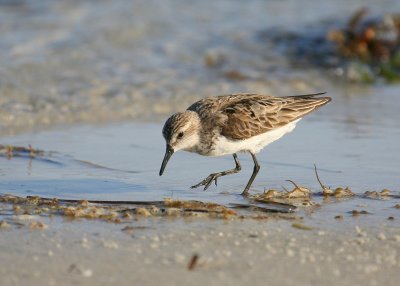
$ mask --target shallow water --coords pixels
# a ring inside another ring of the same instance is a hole
[[[66,128],[58,131],[49,131],[6,137],[2,139],[2,143],[23,146],[30,144],[34,147],[51,152],[34,158],[16,156],[9,159],[0,156],[0,193],[27,196],[34,195],[51,198],[79,199],[117,201],[156,201],[168,198],[214,202],[229,206],[235,203],[249,204],[240,194],[250,176],[252,169],[252,162],[248,154],[238,154],[243,167],[240,173],[220,178],[217,187],[212,186],[206,191],[200,189],[190,189],[190,186],[200,181],[210,173],[232,168],[233,160],[231,156],[217,157],[204,157],[194,154],[178,152],[173,155],[163,176],[159,178],[158,173],[163,155],[165,144],[160,133],[162,125],[146,123],[124,123],[105,126],[90,126]],[[366,191],[378,191],[388,187],[396,197],[383,200],[375,200],[358,197],[339,200],[333,199],[325,200],[320,196],[314,196],[313,201],[321,203],[323,208],[312,209],[311,213],[305,208],[299,208],[299,214],[313,219],[313,226],[329,226],[337,227],[342,225],[332,218],[337,215],[350,216],[352,210],[367,210],[371,215],[364,215],[347,222],[347,227],[362,222],[370,224],[380,223],[390,216],[397,217],[399,211],[393,207],[400,202],[398,165],[400,161],[397,144],[400,137],[400,132],[391,126],[389,121],[365,124],[365,130],[352,131],[351,123],[341,121],[327,120],[335,107],[333,102],[324,114],[320,109],[320,116],[312,115],[300,121],[296,129],[258,154],[261,170],[252,188],[252,193],[259,193],[271,188],[282,190],[282,185],[291,190],[292,185],[284,180],[291,179],[300,185],[308,187],[315,193],[322,192],[313,171],[313,162],[318,166],[319,175],[324,184],[333,188],[349,186],[352,191],[360,195]],[[397,220],[390,225],[399,225]]]
[[[172,112],[186,108],[194,100],[205,96],[242,91],[286,95],[325,91],[334,99],[331,103],[301,121],[295,131],[269,146],[258,155],[261,170],[253,186],[255,193],[271,188],[292,187],[286,180],[290,179],[317,192],[321,190],[315,178],[313,163],[317,165],[322,182],[331,187],[348,186],[357,194],[387,188],[398,194],[399,186],[400,155],[398,151],[400,114],[400,87],[381,85],[365,87],[338,82],[311,68],[293,68],[285,56],[270,48],[264,37],[260,39],[257,35],[274,27],[290,30],[303,29],[307,24],[346,17],[362,5],[370,7],[376,13],[400,10],[400,2],[395,0],[375,1],[294,1],[216,1],[211,4],[200,1],[111,1],[20,1],[0,1],[0,45],[3,51],[0,60],[0,144],[28,146],[54,152],[31,160],[23,157],[0,158],[0,193],[79,199],[116,200],[159,200],[166,197],[212,201],[226,204],[244,201],[240,194],[252,172],[252,161],[246,153],[238,155],[243,167],[241,173],[222,178],[206,192],[189,189],[212,172],[233,168],[232,157],[208,158],[182,152],[174,154],[163,177],[157,176],[165,148],[161,133],[162,121]],[[382,216],[391,215],[396,199],[372,204],[362,198],[326,206],[326,213],[349,210],[366,204]],[[231,71],[239,72],[244,78],[235,79],[226,75]]]
[[[220,178],[217,187],[213,186],[205,192],[200,189],[190,189],[190,186],[200,181],[210,173],[231,168],[234,164],[232,156],[216,157],[205,157],[184,152],[175,153],[169,163],[165,173],[161,178],[158,174],[165,146],[161,133],[162,124],[132,122],[102,126],[89,125],[6,137],[2,137],[2,144],[11,144],[17,146],[31,146],[50,152],[45,156],[32,159],[25,157],[0,158],[0,192],[18,195],[34,195],[72,199],[147,201],[161,200],[167,197],[217,202],[226,205],[246,202],[240,195],[252,171],[252,162],[249,154],[240,154],[239,158],[243,166],[241,173]],[[396,113],[399,107],[399,100],[394,100],[398,90],[393,86],[377,96],[370,88],[370,94],[355,96],[336,95],[332,103],[300,121],[294,131],[258,154],[261,170],[253,186],[253,192],[261,192],[267,189],[293,188],[286,180],[290,179],[317,192],[321,191],[313,170],[313,163],[317,165],[321,179],[324,184],[333,188],[349,186],[354,193],[361,194],[367,191],[379,191],[385,188],[390,189],[395,195],[399,194],[399,168],[400,156],[397,143],[400,139],[400,130],[396,126]],[[392,215],[399,198],[383,201],[355,198],[324,208],[328,212],[344,213],[354,209],[365,209],[382,217]]]

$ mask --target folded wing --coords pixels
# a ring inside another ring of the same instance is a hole
[[[332,99],[328,97],[314,97],[324,93],[315,94],[283,97],[277,97],[249,94],[238,94],[234,101],[232,99],[226,104],[222,104],[219,113],[219,118],[223,119],[221,134],[228,138],[235,140],[243,140],[272,130],[283,126],[295,120],[300,118],[313,111],[317,108],[329,102]]]

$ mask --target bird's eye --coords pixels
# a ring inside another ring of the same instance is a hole
[[[184,133],[182,132],[180,132],[177,137],[179,139],[181,139],[183,137]]]

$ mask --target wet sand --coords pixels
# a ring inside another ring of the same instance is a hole
[[[174,285],[179,281],[191,285],[209,284],[214,285],[251,283],[264,286],[266,280],[273,284],[288,285],[298,284],[303,285],[397,285],[399,277],[400,234],[398,200],[396,138],[400,135],[394,125],[396,102],[382,101],[372,97],[336,98],[336,105],[328,106],[325,113],[317,113],[301,121],[293,133],[270,146],[259,155],[262,168],[252,191],[259,194],[269,189],[293,188],[286,180],[291,179],[315,193],[322,192],[314,174],[313,163],[317,164],[322,182],[332,188],[349,186],[357,196],[349,199],[339,200],[332,198],[324,201],[321,196],[315,196],[315,201],[322,206],[300,208],[294,215],[296,220],[271,218],[255,219],[210,219],[202,217],[167,218],[135,216],[130,220],[115,224],[98,220],[72,219],[57,215],[49,217],[45,214],[28,217],[5,210],[2,204],[1,220],[10,226],[0,228],[0,245],[2,252],[0,283],[6,285],[29,285],[33,284],[58,285],[76,283],[88,285],[103,285],[111,283],[152,285],[159,283]],[[51,198],[114,200],[161,200],[168,197],[176,199],[194,199],[228,205],[232,203],[248,203],[239,194],[251,171],[251,163],[244,153],[240,155],[243,167],[242,173],[221,179],[218,185],[205,192],[188,188],[210,172],[210,163],[214,171],[232,166],[231,157],[207,158],[185,153],[175,154],[164,177],[157,176],[164,145],[160,134],[161,124],[125,123],[105,126],[83,126],[3,137],[2,143],[23,146],[29,145],[45,151],[44,155],[33,158],[29,156],[0,157],[1,181],[0,192],[23,196],[39,195]],[[367,191],[380,191],[387,187],[396,198],[374,200],[360,197]],[[372,110],[377,101],[388,117],[378,117]],[[195,253],[199,258],[192,271],[188,271],[188,264]],[[388,89],[380,98],[393,99],[396,89]],[[355,111],[377,117],[374,122],[370,117],[354,117]],[[345,120],[342,114],[361,104],[363,108],[353,110]],[[353,209],[361,213],[353,216]]]
[[[256,285],[397,285],[400,278],[400,219],[398,174],[400,158],[398,143],[400,139],[398,86],[380,84],[365,86],[349,84],[309,67],[293,67],[287,58],[260,35],[273,28],[299,31],[308,25],[331,19],[342,20],[362,5],[372,6],[376,13],[391,12],[399,8],[399,1],[386,0],[376,6],[376,1],[345,1],[319,2],[312,0],[300,4],[290,1],[219,2],[212,4],[156,1],[97,1],[85,3],[64,1],[28,1],[0,1],[1,45],[4,51],[0,56],[0,144],[38,148],[45,152],[40,156],[0,154],[0,194],[83,200],[128,201],[161,201],[166,198],[212,202],[227,206],[250,203],[239,195],[251,172],[251,159],[245,154],[238,155],[243,167],[241,173],[223,178],[207,192],[188,189],[212,172],[228,169],[233,165],[232,157],[208,158],[182,152],[174,154],[163,177],[157,176],[165,146],[161,134],[162,121],[170,114],[205,96],[241,92],[287,95],[326,91],[333,99],[332,103],[301,121],[295,130],[259,154],[261,169],[252,190],[255,195],[271,189],[293,188],[288,178],[313,191],[313,204],[299,207],[295,213],[279,218],[269,213],[257,211],[247,213],[247,217],[233,216],[212,219],[203,214],[169,217],[135,215],[120,221],[74,218],[56,212],[26,213],[7,203],[0,203],[0,285],[128,285],[137,284],[242,285],[247,282]],[[312,168],[315,163],[324,184],[332,188],[349,186],[356,196],[342,199],[324,198]],[[379,192],[389,188],[393,197],[367,199],[363,194],[368,191]]]
[[[43,230],[21,228],[1,229],[0,242],[2,257],[0,263],[1,285],[70,285],[74,282],[78,285],[106,285],[111,283],[122,285],[140,284],[145,285],[174,285],[181,283],[192,285],[219,285],[223,284],[240,285],[247,283],[258,285],[272,284],[281,285],[397,285],[399,277],[399,261],[400,233],[398,225],[394,226],[391,222],[385,221],[373,226],[362,219],[346,218],[329,226],[322,226],[309,230],[294,228],[291,221],[226,221],[203,219],[141,219],[131,224],[114,224],[92,221],[64,221],[57,218],[43,220],[49,226]],[[194,254],[199,256],[191,271],[188,268]],[[314,226],[310,220],[307,225]]]

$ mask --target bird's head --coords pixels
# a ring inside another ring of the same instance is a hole
[[[168,161],[174,152],[180,150],[184,150],[191,151],[199,142],[200,119],[197,113],[192,111],[186,111],[174,114],[168,118],[164,125],[162,132],[164,138],[166,142],[166,151],[159,174],[161,176],[163,173]]]

